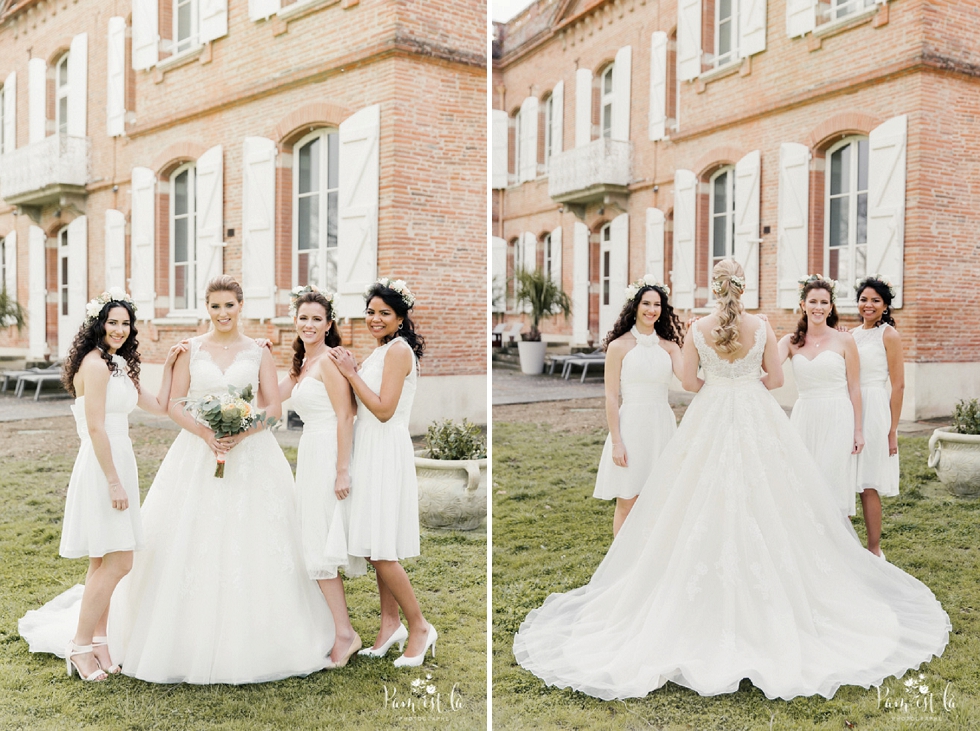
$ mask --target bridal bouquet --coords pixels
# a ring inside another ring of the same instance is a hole
[[[232,386],[228,386],[228,393],[219,395],[206,395],[196,400],[182,399],[186,408],[201,422],[211,428],[217,438],[236,435],[245,431],[258,423],[265,423],[267,427],[272,428],[278,423],[277,419],[256,411],[252,405],[253,393],[251,383],[241,389]],[[219,455],[214,476],[219,479],[224,477],[225,455]]]

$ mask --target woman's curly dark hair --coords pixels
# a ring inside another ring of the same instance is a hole
[[[62,383],[70,395],[76,396],[73,380],[79,369],[83,360],[88,353],[97,349],[112,375],[118,370],[105,342],[106,332],[105,323],[112,308],[121,307],[127,311],[130,322],[130,334],[121,347],[115,352],[126,360],[128,375],[139,392],[140,388],[139,378],[141,361],[139,356],[135,312],[133,307],[128,301],[112,300],[103,306],[97,317],[84,323],[75,337],[62,370]]]
[[[404,319],[396,334],[386,337],[383,344],[388,342],[396,337],[402,337],[412,349],[417,359],[422,359],[425,343],[423,336],[415,331],[415,324],[408,315],[412,308],[404,300],[401,294],[395,290],[376,281],[368,290],[365,296],[366,305],[375,297],[379,297],[395,311],[396,315]]]
[[[661,339],[672,341],[680,346],[683,342],[681,324],[664,291],[658,287],[650,286],[643,286],[632,299],[627,301],[612,329],[603,340],[603,350],[607,350],[610,343],[630,330],[635,324],[638,307],[645,293],[652,290],[659,294],[661,302],[661,314],[655,323],[654,330]]]
[[[836,328],[839,320],[839,316],[834,303],[834,295],[831,289],[831,284],[825,280],[819,279],[814,279],[806,282],[801,293],[801,301],[800,305],[802,314],[795,331],[790,337],[791,344],[801,347],[805,344],[806,335],[808,327],[808,319],[803,306],[807,296],[811,291],[819,289],[827,292],[831,299],[831,310],[826,319],[826,324],[831,328]]]
[[[293,303],[297,311],[302,304],[313,303],[321,305],[326,313],[326,318],[330,323],[330,327],[326,330],[324,343],[329,347],[336,347],[342,344],[341,338],[335,320],[335,315],[332,305],[323,293],[316,291],[310,291],[299,296]],[[292,346],[294,352],[290,374],[293,378],[298,378],[305,356],[305,342],[297,335]]]
[[[875,324],[875,327],[886,324],[896,327],[896,323],[891,314],[891,304],[893,299],[889,285],[883,281],[875,277],[871,276],[860,281],[856,288],[856,300],[860,300],[860,297],[864,290],[870,287],[880,296],[885,304],[885,308],[881,317]]]

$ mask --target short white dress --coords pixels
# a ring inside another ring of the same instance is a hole
[[[799,353],[793,356],[792,363],[799,393],[790,419],[829,484],[834,501],[846,515],[855,515],[856,456],[851,453],[853,447],[854,413],[848,391],[844,356],[839,353],[827,350],[810,359]]]
[[[883,340],[885,329],[892,326],[886,324],[872,329],[858,328],[851,332],[857,344],[860,357],[861,386],[862,396],[864,448],[857,460],[857,493],[867,489],[875,489],[880,496],[897,496],[899,492],[899,454],[888,456],[888,435],[891,425],[890,397],[891,393],[887,357]]]
[[[97,459],[88,430],[84,404],[85,396],[77,398],[71,408],[81,443],[69,482],[59,555],[68,558],[101,557],[110,552],[139,550],[143,546],[144,538],[141,518],[137,465],[128,430],[128,415],[138,404],[138,391],[127,373],[126,361],[120,355],[112,355],[118,369],[110,376],[106,391],[105,428],[110,444],[114,466],[129,499],[129,507],[124,511],[113,509],[109,495],[108,481]]]
[[[296,483],[305,566],[309,578],[316,580],[335,578],[340,567],[349,577],[366,573],[366,562],[363,557],[349,556],[347,552],[347,538],[350,516],[351,499],[337,501],[334,489],[338,453],[337,430],[337,417],[325,386],[320,380],[308,376],[294,386],[291,396],[291,405],[303,421],[304,426],[298,449],[296,473]]]
[[[348,552],[352,555],[378,560],[399,560],[420,555],[418,488],[414,462],[414,452],[409,429],[409,419],[417,386],[417,362],[412,355],[415,365],[406,377],[395,413],[387,422],[381,422],[358,398],[352,463],[351,512]],[[360,376],[372,391],[380,393],[385,358],[391,347],[404,340],[398,337],[375,349],[359,368]]]
[[[647,336],[640,333],[635,326],[630,331],[636,339],[636,345],[623,358],[620,379],[622,402],[619,412],[620,432],[627,455],[627,467],[616,466],[613,461],[611,435],[607,436],[599,464],[593,496],[599,499],[634,498],[639,494],[651,471],[653,463],[677,430],[676,419],[668,403],[668,389],[673,373],[670,355],[662,348],[655,332]]]

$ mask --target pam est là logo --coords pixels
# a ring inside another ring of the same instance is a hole
[[[929,678],[923,673],[912,672],[901,679],[897,691],[887,686],[878,686],[878,709],[912,715],[927,717],[935,717],[951,711],[956,708],[956,701],[951,683]]]
[[[384,709],[394,712],[409,714],[432,713],[438,714],[458,711],[462,706],[462,700],[457,684],[454,683],[446,695],[437,687],[437,683],[431,674],[427,673],[424,678],[417,677],[411,681],[410,689],[406,691],[400,691],[398,687],[385,684],[383,688]]]

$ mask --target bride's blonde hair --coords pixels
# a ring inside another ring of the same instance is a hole
[[[741,346],[738,338],[740,321],[744,308],[741,302],[741,296],[745,288],[745,274],[739,263],[732,259],[725,259],[716,264],[712,272],[712,288],[719,311],[720,323],[712,331],[717,349],[730,354],[737,352]]]

